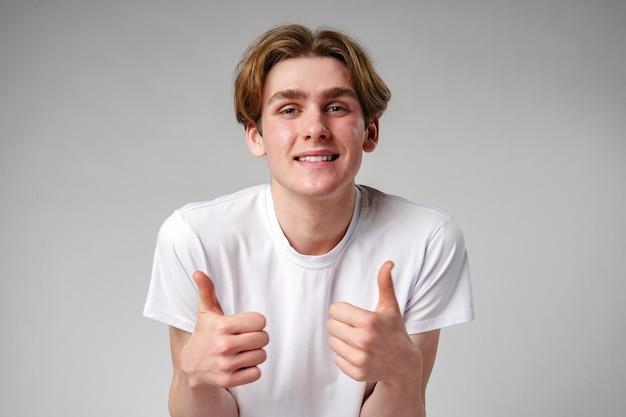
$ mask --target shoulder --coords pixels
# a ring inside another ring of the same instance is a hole
[[[411,201],[405,198],[384,192],[368,186],[360,185],[358,187],[364,197],[364,202],[372,206],[411,212],[427,215],[442,219],[448,217],[446,213],[436,208]]]
[[[193,234],[210,226],[213,230],[234,223],[243,218],[249,217],[259,208],[264,206],[266,191],[269,185],[259,185],[238,191],[234,193],[221,196],[211,200],[189,203],[177,209],[163,222],[159,233],[160,237],[180,237],[189,234]]]
[[[264,196],[265,192],[268,188],[268,185],[260,185],[248,188],[227,195],[224,195],[208,201],[188,203],[174,212],[181,217],[190,217],[212,210],[221,210],[225,208],[231,209],[238,207],[246,207],[246,205],[257,203],[262,196]]]
[[[361,190],[362,197],[361,201],[364,214],[369,215],[382,216],[386,216],[398,222],[413,221],[432,223],[434,225],[441,225],[450,219],[449,215],[439,209],[429,206],[413,202],[405,198],[383,192],[374,188],[361,185],[357,187]]]
[[[416,240],[425,245],[429,244],[432,240],[443,239],[450,241],[462,242],[464,240],[462,231],[457,222],[445,212],[437,208],[413,202],[407,199],[380,191],[371,187],[359,185],[358,187],[361,193],[361,222],[363,227],[379,234],[393,234],[401,239]]]

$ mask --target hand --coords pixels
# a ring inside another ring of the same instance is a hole
[[[421,373],[422,359],[421,352],[411,341],[405,327],[395,294],[391,274],[394,263],[387,260],[380,269],[378,275],[379,300],[375,311],[365,310],[344,302],[333,304],[330,308],[330,318],[327,328],[331,336],[329,340],[330,348],[336,353],[335,363],[344,373],[356,380],[372,382],[383,381],[391,383],[396,382],[401,383],[405,375]]]
[[[215,293],[215,288],[213,283],[207,275],[199,271],[194,273],[193,278],[198,286],[200,299],[195,328],[189,340],[182,350],[181,355],[181,369],[189,378],[193,385],[200,385],[205,384],[227,388],[253,382],[259,379],[261,375],[258,365],[264,362],[267,356],[263,349],[268,343],[270,339],[264,330],[265,324],[265,319],[261,314],[253,312],[225,316]]]

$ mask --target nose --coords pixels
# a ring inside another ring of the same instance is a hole
[[[307,139],[328,139],[330,132],[326,126],[324,114],[318,110],[314,112],[310,112],[309,117],[306,118],[305,132]]]

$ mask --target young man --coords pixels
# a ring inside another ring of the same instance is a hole
[[[455,222],[443,213],[354,183],[364,152],[373,152],[379,140],[379,119],[391,95],[362,48],[353,39],[333,30],[312,31],[296,24],[272,29],[252,43],[239,66],[235,83],[235,107],[238,121],[245,126],[248,147],[254,156],[267,158],[272,184],[247,189],[209,202],[188,205],[172,214],[160,229],[145,315],[169,324],[174,374],[170,394],[171,416],[312,417],[425,416],[425,390],[435,360],[440,328],[473,319],[473,313],[467,259],[463,237]]]

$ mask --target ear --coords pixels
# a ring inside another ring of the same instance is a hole
[[[368,125],[366,131],[366,135],[367,135],[363,144],[363,150],[368,153],[373,152],[376,147],[378,143],[379,133],[379,121],[377,116],[373,116]]]
[[[260,158],[266,155],[263,139],[260,131],[254,123],[250,122],[246,126],[246,139],[248,147],[253,156]]]

